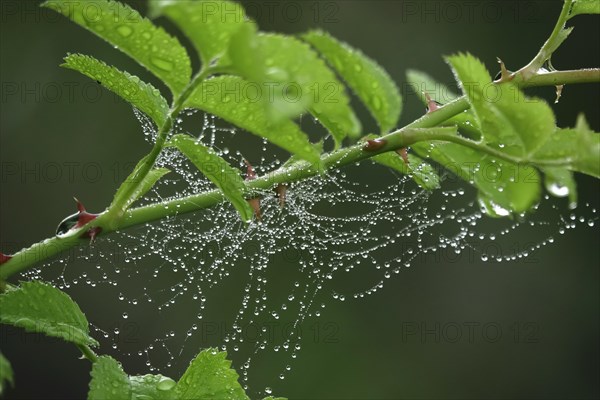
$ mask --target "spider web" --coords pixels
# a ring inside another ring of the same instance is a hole
[[[535,220],[537,212],[527,219],[490,221],[473,201],[476,193],[450,176],[444,176],[444,190],[430,192],[420,189],[407,177],[366,161],[359,166],[350,167],[289,185],[283,209],[273,191],[264,191],[261,202],[262,220],[244,225],[230,204],[221,204],[206,210],[167,219],[100,238],[93,246],[82,246],[71,253],[28,273],[26,277],[48,280],[71,293],[81,290],[78,301],[86,309],[86,301],[103,303],[106,311],[89,315],[94,336],[100,340],[102,353],[111,350],[126,367],[143,363],[146,370],[179,377],[200,348],[215,346],[227,351],[245,389],[260,395],[269,395],[274,381],[285,379],[293,368],[293,361],[299,357],[306,326],[321,317],[331,302],[363,299],[385,288],[386,283],[417,262],[430,259],[439,260],[477,259],[498,263],[525,258],[577,225],[594,226],[598,212],[589,205],[580,205],[577,214],[564,210],[564,204],[545,197],[538,208],[552,210],[553,220]],[[167,149],[156,163],[173,171],[160,181],[143,203],[155,203],[212,189],[212,185],[178,151]],[[226,125],[211,115],[197,115],[189,110],[186,115],[202,118],[201,131],[192,133],[234,165],[244,169],[241,138],[251,136]],[[265,156],[275,151],[264,141],[260,158],[254,161],[258,175],[275,170],[282,162]],[[275,373],[268,376],[254,372],[252,365],[274,357]],[[505,245],[516,232],[535,238],[530,244],[516,248]],[[156,134],[151,123],[135,110],[148,141],[152,143]],[[184,121],[178,119],[175,132],[184,132]],[[86,261],[85,269],[74,265],[75,260]]]

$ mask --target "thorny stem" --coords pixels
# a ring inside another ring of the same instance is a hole
[[[141,168],[133,179],[139,186],[154,165],[165,144],[168,134],[171,130],[173,125],[173,121],[180,114],[185,102],[197,87],[201,83],[210,75],[218,71],[210,67],[206,68],[202,68],[193,78],[181,94],[174,99],[172,106],[164,123],[159,129],[157,134],[156,141],[150,153],[145,157],[145,161]],[[117,225],[127,208],[131,198],[136,189],[136,185],[132,185],[117,202],[113,203],[107,212],[111,216],[109,223],[111,227]]]
[[[0,282],[44,260],[82,243],[79,235],[93,227],[101,226],[104,234],[161,219],[204,209],[225,201],[224,195],[218,189],[202,193],[142,207],[126,210],[121,218],[120,213],[126,209],[125,203],[116,208],[116,213],[109,210],[78,230],[61,237],[56,236],[37,243],[14,254],[12,258],[0,267]],[[414,128],[431,128],[439,125],[469,108],[469,103],[466,96],[462,96],[402,128],[383,137],[388,143],[376,152],[365,152],[361,143],[322,155],[321,160],[325,171],[340,168],[346,165],[356,163],[381,153],[406,147],[419,141],[442,140],[457,143],[514,163],[534,163],[530,160],[522,160],[503,153],[477,142],[455,135],[417,130]],[[600,82],[600,69],[586,69],[571,71],[556,71],[540,74],[539,69],[566,38],[570,30],[564,30],[574,0],[565,0],[561,14],[553,31],[536,56],[529,64],[513,75],[513,83],[520,87],[525,87]],[[167,121],[159,130],[156,143],[137,178],[143,177],[150,171],[163,146],[174,119],[178,116],[185,101],[197,86],[208,76],[222,71],[209,68],[201,69],[181,95],[175,99]],[[321,171],[305,161],[288,167],[284,166],[275,171],[247,183],[247,195],[256,190],[267,190],[278,184],[289,183],[318,175]]]
[[[14,254],[12,259],[0,266],[0,282],[30,267],[39,262],[59,254],[68,249],[87,242],[79,238],[81,234],[92,227],[99,226],[103,227],[103,234],[125,229],[130,227],[211,207],[226,200],[223,194],[217,189],[168,201],[127,210],[122,218],[115,224],[110,224],[112,216],[107,211],[84,227],[65,236],[60,237],[56,236],[35,244]],[[376,152],[363,151],[364,143],[360,143],[322,155],[321,160],[325,170],[337,169],[350,164],[354,164],[382,153],[406,147],[421,141],[439,140],[457,143],[486,153],[513,163],[534,163],[538,165],[547,164],[557,166],[560,161],[555,162],[527,160],[508,155],[481,143],[448,133],[431,131],[426,129],[435,127],[470,108],[466,96],[462,96],[402,128],[382,137],[388,143]],[[248,194],[254,191],[268,190],[279,184],[290,183],[318,175],[320,171],[308,162],[300,162],[289,166],[285,166],[247,183]],[[521,87],[590,82],[600,82],[600,69],[589,69],[585,70],[555,72],[534,76],[530,81],[517,83]]]
[[[519,80],[528,80],[537,73],[546,61],[548,61],[556,50],[568,36],[572,28],[565,29],[566,23],[570,17],[570,13],[574,0],[564,0],[562,11],[552,32],[548,39],[541,48],[538,53],[529,64],[522,68],[515,74]]]

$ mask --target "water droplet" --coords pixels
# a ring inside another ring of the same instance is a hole
[[[152,57],[151,60],[152,64],[158,68],[163,70],[166,71],[172,71],[173,67],[173,63],[171,62],[158,57]]]
[[[176,383],[173,379],[166,377],[162,377],[160,381],[157,383],[156,388],[161,391],[166,391],[170,390],[175,387]]]
[[[373,106],[376,110],[380,110],[382,106],[381,100],[377,95],[373,95],[375,96],[372,96],[372,102]]]
[[[133,30],[130,26],[126,25],[120,25],[122,26],[118,26],[116,30],[121,36],[126,37],[130,36],[133,32]]]

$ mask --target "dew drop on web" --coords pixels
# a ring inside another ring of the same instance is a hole
[[[557,200],[544,197],[535,214],[527,218],[491,220],[483,215],[473,190],[461,182],[461,188],[424,192],[408,178],[368,162],[289,185],[284,209],[273,192],[266,191],[261,201],[262,221],[245,226],[228,203],[98,238],[94,246],[83,246],[39,268],[24,273],[24,277],[48,280],[70,293],[76,288],[85,288],[84,296],[79,289],[76,298],[92,323],[92,333],[107,352],[117,357],[126,365],[140,365],[144,370],[178,378],[200,348],[213,347],[226,350],[251,397],[269,395],[274,387],[293,373],[293,364],[302,354],[303,340],[310,340],[316,321],[336,318],[327,312],[331,302],[361,301],[378,292],[412,266],[459,259],[483,262],[486,266],[525,259],[547,245],[556,244],[572,229],[589,229],[598,223],[597,209],[582,203],[576,211],[569,210]],[[220,155],[242,171],[248,145],[264,151],[252,163],[259,176],[276,168],[286,159],[282,151],[210,115],[186,109],[171,133],[188,133],[214,148]],[[139,205],[165,201],[212,189],[213,185],[175,149],[165,149],[156,164],[171,170]],[[260,358],[274,360],[279,369],[269,378],[253,372],[252,364]],[[151,144],[156,138],[155,126],[142,114],[134,109],[146,140]],[[513,234],[526,235],[532,240],[524,246],[507,246]],[[537,215],[555,215],[552,219],[537,220]],[[100,298],[103,312],[96,306]]]

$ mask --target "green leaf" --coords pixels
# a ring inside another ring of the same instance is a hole
[[[23,328],[31,332],[37,332],[62,339],[79,345],[98,346],[97,341],[90,337],[88,321],[76,303],[65,293],[48,284],[36,281],[22,283],[19,288],[0,295],[0,323],[7,324]]]
[[[246,19],[244,9],[240,4],[230,1],[208,0],[190,1],[156,0],[150,2],[152,18],[163,14],[177,24],[188,37],[200,55],[203,65],[208,66],[216,59],[223,55],[227,49],[231,38],[240,28]]]
[[[10,362],[4,356],[0,351],[0,397],[3,393],[5,388],[9,383],[14,388],[14,376],[12,368]]]
[[[238,381],[238,375],[235,370],[231,369],[231,361],[226,359],[227,352],[218,352],[216,349],[210,348],[202,351],[192,362],[179,381],[175,389],[178,399],[208,400],[219,399],[225,400],[229,399],[234,400],[249,399]]]
[[[436,189],[440,187],[440,178],[432,166],[419,157],[413,154],[407,154],[408,164],[406,164],[401,155],[396,152],[387,152],[375,156],[370,159],[374,162],[389,167],[405,175],[409,175],[418,185],[425,189],[430,190]],[[368,135],[363,139],[373,139],[377,138],[377,135]]]
[[[541,100],[526,98],[516,86],[509,83],[499,84],[493,84],[491,77],[483,64],[470,54],[460,54],[446,58],[452,67],[464,93],[468,98],[483,135],[482,140],[491,147],[509,154],[528,157],[541,147],[556,128],[554,114],[548,104]]]
[[[432,166],[419,157],[412,154],[408,154],[408,164],[406,164],[400,155],[395,152],[388,152],[376,156],[372,158],[373,161],[391,168],[403,174],[408,175],[421,187],[428,190],[432,190],[440,188],[440,180],[438,175]]]
[[[225,196],[233,205],[239,213],[244,222],[248,222],[253,218],[254,212],[244,197],[246,186],[238,170],[232,167],[211,149],[189,136],[180,134],[173,137],[167,145],[176,147],[212,182],[220,189],[222,190]]]
[[[572,6],[569,16],[571,18],[577,15],[584,14],[600,14],[600,0],[576,0]]]
[[[409,69],[406,73],[407,80],[414,92],[425,105],[427,102],[424,93],[429,94],[431,98],[443,104],[447,103],[458,98],[459,96],[449,89],[446,85],[442,84],[434,79],[429,75],[421,71]]]
[[[119,207],[122,209],[118,212],[123,212],[128,208],[136,201],[145,195],[158,181],[163,176],[170,172],[167,168],[159,168],[150,170],[144,177],[139,177],[140,172],[147,162],[149,156],[145,155],[138,163],[132,172],[118,189],[109,208]],[[133,188],[133,192],[129,191]]]
[[[169,112],[169,107],[166,100],[162,97],[159,91],[151,85],[142,81],[137,77],[121,71],[98,60],[92,57],[78,54],[66,56],[65,63],[61,66],[78,71],[94,80],[100,82],[103,86],[117,94],[125,100],[147,115],[160,127],[164,124]]]
[[[327,33],[320,31],[311,31],[301,36],[318,50],[330,65],[334,67],[339,74],[359,97],[379,124],[382,133],[386,133],[396,126],[401,113],[402,101],[398,88],[387,72],[374,61],[359,51],[342,42],[337,40]]]
[[[141,376],[132,376],[128,378],[132,389],[132,400],[175,400],[175,390],[176,382],[172,379],[159,374],[160,375],[154,375],[149,374]]]
[[[140,16],[138,12],[128,6],[118,2],[105,0],[83,1],[61,0],[49,0],[41,5],[50,8],[64,15],[80,25],[94,33],[134,59],[167,84],[175,95],[179,94],[186,86],[190,80],[191,74],[191,65],[187,52],[177,39],[169,35],[161,28],[156,26],[149,20]]]
[[[235,34],[231,37],[226,55],[222,61],[223,64],[231,65],[231,69],[237,71],[241,72],[248,81],[257,82],[263,82],[266,75],[266,69],[262,54],[258,32],[258,26],[252,21],[248,21],[240,27]]]
[[[442,104],[445,104],[458,98],[458,96],[450,90],[447,86],[440,83],[425,73],[414,70],[407,70],[407,81],[411,86],[413,91],[427,107],[428,103],[424,93],[427,93],[432,99]],[[441,126],[458,126],[460,131],[467,136],[478,141],[481,137],[481,130],[473,114],[472,109],[455,116],[444,122]]]
[[[538,162],[547,161],[553,163],[559,164],[572,170],[590,175],[600,179],[600,134],[581,127],[577,127],[572,129],[558,129],[551,134],[547,142],[531,157]]]
[[[217,116],[237,126],[266,139],[278,146],[314,164],[318,164],[320,160],[320,155],[316,148],[310,143],[306,134],[293,122],[286,120],[276,123],[272,122],[260,102],[261,90],[255,83],[248,82],[238,77],[222,76],[207,80],[198,86],[186,102],[185,106],[199,109]]]
[[[92,378],[88,395],[88,400],[104,400],[108,399],[123,400],[175,400],[175,390],[176,382],[170,378],[160,375],[127,376],[123,370],[121,364],[110,356],[101,356],[93,365],[91,374]]]
[[[248,80],[258,83],[262,93],[261,100],[268,106],[270,119],[276,122],[299,115],[306,109],[332,134],[338,144],[348,135],[357,136],[361,129],[360,123],[349,104],[350,100],[343,85],[325,63],[310,46],[293,37],[276,34],[259,33],[252,36],[252,32],[247,30],[240,43],[236,43],[230,50],[230,58],[236,60],[251,57],[250,61],[243,63],[235,63],[232,67],[237,73]],[[243,42],[256,48],[250,55],[244,47]],[[235,53],[243,49],[239,55]],[[257,70],[258,65],[263,71]]]
[[[276,397],[270,396],[263,399],[264,400],[287,400],[287,398],[280,397]]]
[[[577,204],[577,194],[576,183],[572,172],[565,168],[551,167],[541,168],[545,175],[545,186],[547,191],[554,196],[559,197],[569,197],[569,208],[575,208]]]
[[[105,400],[110,399],[127,400],[132,399],[132,391],[130,383],[120,364],[116,360],[109,356],[100,356],[93,365],[91,373],[92,379],[89,385],[88,400]]]
[[[530,210],[539,199],[541,191],[541,181],[537,170],[530,166],[512,164],[495,158],[479,151],[453,143],[433,141],[428,143],[416,143],[412,147],[420,156],[430,158],[441,164],[448,170],[476,187],[480,193],[480,198],[484,198],[487,202],[491,202],[496,210],[495,214],[499,216],[505,216],[511,213],[522,213]]]

